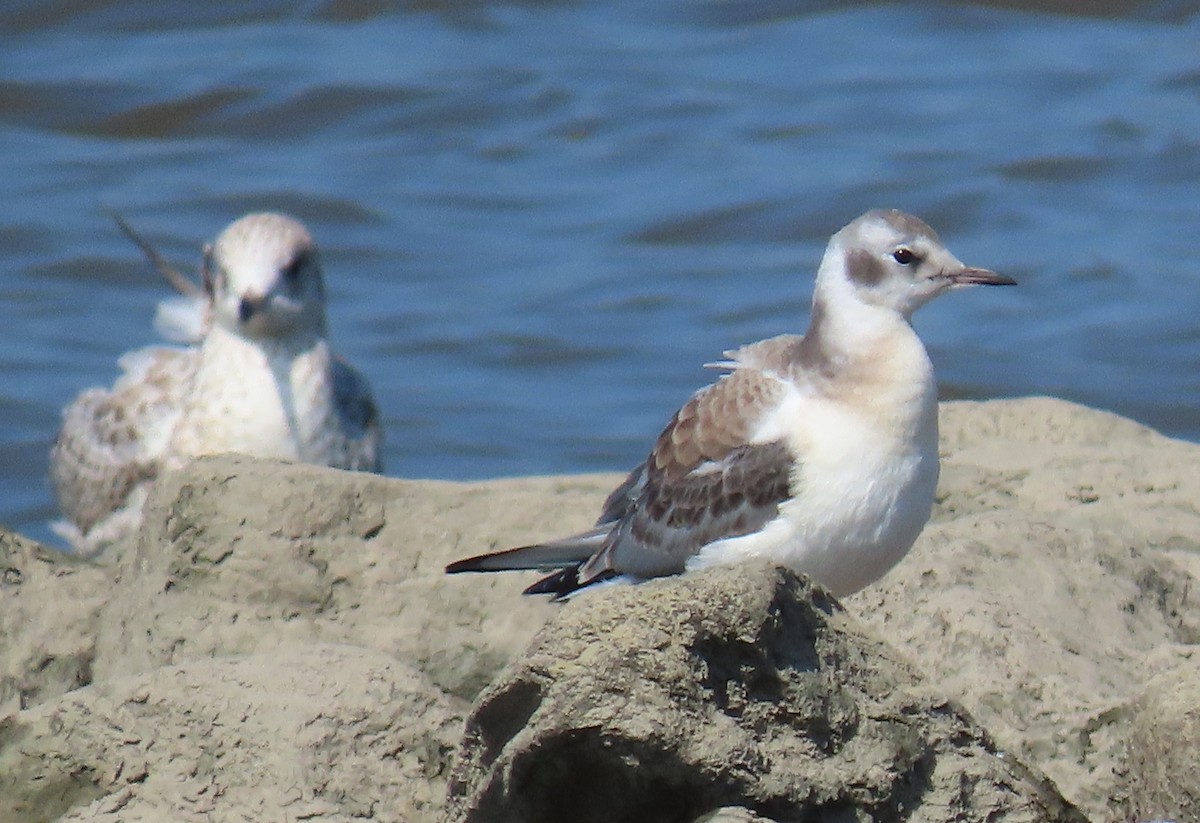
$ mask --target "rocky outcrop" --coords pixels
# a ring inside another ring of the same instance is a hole
[[[455,782],[454,818],[481,819],[521,797],[525,787],[576,776],[571,799],[644,773],[666,782],[618,790],[617,810],[639,797],[685,795],[680,814],[715,821],[796,820],[791,811],[940,821],[949,809],[1003,812],[1010,819],[1071,814],[1039,772],[1095,823],[1160,818],[1187,819],[1171,793],[1188,775],[1169,761],[1182,721],[1158,719],[1150,679],[1187,665],[1200,639],[1200,447],[1166,438],[1121,418],[1059,401],[1033,399],[943,405],[943,478],[933,519],[908,557],[880,583],[835,605],[769,568],[722,570],[625,589],[608,587],[558,606],[518,594],[536,574],[443,575],[451,559],[583,528],[590,524],[617,475],[452,483],[402,480],[229,457],[203,459],[159,481],[141,535],[92,563],[51,552],[9,533],[0,538],[0,821],[245,819],[440,820],[463,717],[473,717]],[[656,611],[660,597],[678,614]]]
[[[49,700],[92,681],[98,617],[111,592],[111,573],[102,567],[44,548],[18,535],[0,530],[0,716]]]
[[[847,599],[845,605],[913,661],[935,684],[960,700],[1006,750],[1041,768],[1097,821],[1121,820],[1120,773],[1129,732],[1129,705],[1149,678],[1193,652],[1200,638],[1200,447],[1172,440],[1118,416],[1047,398],[943,405],[943,471],[936,514],[909,556],[877,585]]]
[[[600,479],[538,479],[471,484],[386,479],[373,475],[228,456],[203,459],[164,479],[154,491],[141,537],[114,559],[118,580],[101,625],[96,668],[99,679],[139,672],[193,658],[248,653],[292,642],[335,642],[375,649],[416,666],[447,692],[468,699],[525,646],[555,608],[541,599],[521,598],[513,580],[486,577],[450,579],[441,571],[450,558],[549,532],[565,521],[584,523],[603,484]]]
[[[1003,754],[957,704],[923,685],[921,676],[874,633],[863,629],[827,592],[783,570],[751,564],[632,587],[615,587],[583,597],[542,632],[534,646],[483,693],[470,715],[452,789],[456,802],[450,820],[474,823],[580,821],[691,821],[732,805],[781,820],[976,821],[1084,822],[1047,781]]]
[[[1125,772],[1129,780],[1130,819],[1170,818],[1181,822],[1200,820],[1200,773],[1197,769],[1197,758],[1200,751],[1200,658],[1193,658],[1154,678],[1133,707],[1128,757]]]
[[[194,661],[92,686],[4,720],[0,727],[0,821],[24,823],[52,820],[121,823],[127,821],[346,820],[403,821],[436,819],[444,803],[444,773],[461,724],[460,711],[420,674],[380,653],[343,646],[311,645],[245,657]]]

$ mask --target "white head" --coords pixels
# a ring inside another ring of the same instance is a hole
[[[253,213],[236,220],[221,233],[205,254],[204,281],[212,301],[215,322],[229,331],[251,339],[277,339],[298,335],[325,335],[325,291],[316,248],[311,236],[302,224],[287,216],[271,213]]]
[[[819,296],[832,297],[834,293],[848,291],[860,302],[896,311],[907,318],[919,307],[952,288],[970,285],[1015,285],[1015,280],[989,270],[967,267],[945,248],[932,228],[915,216],[896,210],[871,210],[853,221],[834,235],[829,244],[818,275],[816,288]]]

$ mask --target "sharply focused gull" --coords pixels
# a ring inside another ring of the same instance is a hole
[[[159,307],[158,327],[173,340],[196,343],[186,348],[158,346],[127,353],[119,361],[123,372],[111,389],[93,388],[82,392],[64,412],[64,421],[51,455],[51,477],[64,518],[54,527],[81,554],[92,554],[138,527],[150,483],[162,472],[195,456],[227,452],[380,472],[381,433],[376,406],[365,377],[331,352],[326,327],[324,284],[315,244],[303,224],[280,214],[258,213],[244,216],[227,227],[204,253],[203,289]]]
[[[646,460],[608,497],[595,529],[566,538],[461,560],[447,567],[447,572],[559,569],[525,591],[563,598],[586,586],[613,579],[640,580],[753,558],[765,558],[814,578],[841,598],[879,579],[907,553],[930,516],[939,471],[936,384],[928,353],[908,321],[913,311],[948,290],[966,285],[1013,285],[1014,280],[988,270],[967,267],[949,252],[927,224],[904,212],[877,210],[862,215],[832,237],[818,271],[808,333],[772,338],[726,353],[727,361],[713,365],[729,372],[691,397],[664,429]]]

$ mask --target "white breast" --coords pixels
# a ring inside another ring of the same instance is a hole
[[[174,435],[171,452],[183,457],[232,451],[281,460],[315,460],[305,447],[315,430],[330,420],[328,379],[314,379],[312,359],[320,352],[289,353],[271,352],[238,337],[214,329],[205,342],[188,406]]]
[[[750,557],[764,557],[817,579],[840,598],[879,579],[906,554],[929,518],[938,477],[936,397],[931,380],[904,403],[883,404],[893,413],[882,417],[870,408],[857,408],[825,398],[794,392],[759,434],[765,440],[785,436],[798,461],[792,479],[793,499],[780,506],[779,517],[757,534],[719,541],[703,549],[688,568],[735,562]],[[791,421],[790,430],[785,432],[782,421]]]
[[[781,514],[793,533],[790,541],[781,546],[781,563],[814,576],[840,596],[856,591],[881,577],[906,554],[929,518],[938,479],[936,406],[915,438],[899,434],[890,427],[842,413],[825,422],[824,431],[831,435],[810,446],[806,460],[798,469],[796,498],[781,508]]]

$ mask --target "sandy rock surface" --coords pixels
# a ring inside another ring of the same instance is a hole
[[[247,657],[200,660],[94,685],[7,720],[0,735],[0,820],[12,823],[53,819],[87,821],[330,820],[357,818],[397,822],[431,818],[444,806],[441,779],[462,724],[460,711],[421,674],[380,653],[353,647],[314,644]]]
[[[525,654],[481,695],[470,715],[451,790],[455,802],[449,820],[476,823],[508,821],[686,821],[728,806],[750,807],[779,819],[835,822],[854,814],[865,820],[1084,822],[1043,777],[1000,755],[984,731],[953,703],[923,687],[922,678],[873,632],[866,632],[822,589],[783,570],[755,563],[584,595],[556,619]]]
[[[41,546],[18,535],[0,530],[0,717],[50,699],[92,681],[97,618],[110,593],[110,573],[103,568]]]
[[[1008,750],[1044,769],[1070,797],[1098,821],[1123,820],[1120,771],[1129,730],[1129,706],[1149,678],[1195,653],[1200,639],[1200,591],[1196,573],[1200,550],[1200,447],[1174,441],[1117,416],[1050,399],[944,404],[942,417],[943,469],[936,515],[908,557],[881,582],[845,600],[846,609],[863,619],[964,705]]]
[[[1134,707],[1129,738],[1129,751],[1126,769],[1130,779],[1130,803],[1134,819],[1141,820],[1157,817],[1168,817],[1181,822],[1200,820],[1200,771],[1196,767],[1200,754],[1200,655],[1154,678]]]
[[[612,655],[613,638],[587,627],[624,599],[654,591],[702,589],[695,626],[711,622],[712,580],[701,575],[629,590],[611,589],[560,607],[518,594],[533,574],[444,576],[441,567],[454,558],[585,528],[619,476],[537,478],[464,484],[404,480],[223,457],[199,461],[158,484],[142,534],[91,564],[50,552],[11,534],[0,537],[0,820],[441,820],[446,814],[446,787],[466,716],[551,649],[546,633],[524,654],[545,623],[584,657]],[[1059,401],[1033,399],[943,406],[943,474],[934,518],[910,555],[883,582],[847,599],[823,628],[834,645],[862,642],[863,667],[896,679],[896,704],[913,707],[916,738],[949,763],[959,743],[1035,775],[1043,771],[1095,823],[1132,820],[1134,796],[1141,819],[1174,815],[1165,795],[1144,792],[1136,770],[1151,762],[1128,754],[1148,681],[1191,664],[1200,634],[1200,447],[1167,439],[1126,420]],[[722,792],[685,820],[792,819],[762,802],[764,781],[746,792]],[[691,711],[740,729],[740,721],[716,704],[716,681],[684,679],[678,687]],[[769,731],[800,746],[797,724],[768,712],[744,741]],[[652,677],[637,686],[659,715],[672,708],[666,683]],[[843,682],[863,705],[887,704],[880,689]],[[886,766],[860,778],[884,808]],[[671,645],[680,676],[709,665]],[[542,733],[510,718],[511,739]],[[546,686],[559,705],[572,705],[552,682]],[[474,796],[464,776],[455,803]],[[942,800],[920,805],[933,821]],[[629,716],[635,732],[654,717]],[[262,768],[238,758],[253,750]],[[774,600],[759,593],[741,607]],[[725,683],[744,683],[740,667]],[[863,757],[880,759],[874,743]]]
[[[758,815],[744,807],[723,807],[707,814],[695,821],[695,823],[777,823],[768,818]]]
[[[441,570],[450,559],[536,538],[563,526],[582,528],[590,522],[595,501],[611,478],[534,479],[473,484],[404,481],[298,465],[282,465],[236,457],[205,459],[165,479],[156,490],[141,538],[113,559],[118,580],[99,632],[96,675],[99,679],[142,671],[196,657],[248,653],[296,640],[347,643],[375,649],[414,664],[450,693],[469,699],[509,660],[522,650],[555,608],[542,599],[521,598],[515,580],[489,576],[447,577]]]

